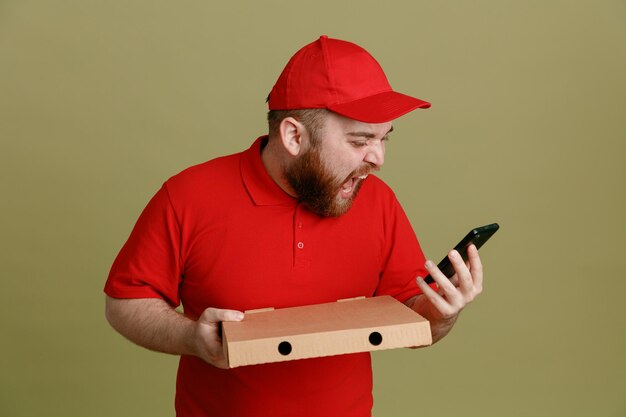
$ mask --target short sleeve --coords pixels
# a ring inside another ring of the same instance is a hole
[[[425,258],[413,229],[405,213],[394,195],[386,215],[387,223],[385,227],[385,241],[384,264],[376,294],[377,296],[384,295],[390,295],[402,302],[421,292],[416,282],[416,277],[428,274],[424,266]]]
[[[182,278],[182,270],[180,257],[181,231],[168,194],[166,183],[154,196],[142,212],[129,237],[116,258],[111,268],[104,290],[106,294],[114,298],[159,298],[163,299],[173,306],[178,306],[180,301],[178,288]]]

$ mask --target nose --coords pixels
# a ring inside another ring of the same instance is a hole
[[[377,168],[381,168],[384,163],[385,147],[383,141],[373,141],[369,144],[367,152],[364,158],[364,161],[372,165]]]

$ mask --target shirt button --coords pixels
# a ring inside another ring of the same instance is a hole
[[[300,230],[301,228],[302,230],[303,226],[302,222],[298,222],[297,226]]]
[[[303,242],[299,242],[298,241],[297,246],[299,249],[303,249],[304,245],[304,243]]]

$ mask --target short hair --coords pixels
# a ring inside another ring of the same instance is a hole
[[[304,125],[310,135],[312,140],[312,144],[316,145],[324,127],[324,122],[329,111],[323,108],[319,109],[307,109],[285,110],[270,110],[267,115],[268,124],[270,136],[279,136],[279,127],[282,120],[288,117],[293,117]]]

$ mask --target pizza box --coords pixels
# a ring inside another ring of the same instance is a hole
[[[405,305],[390,296],[366,297],[314,305],[277,309],[273,308],[247,311],[244,320],[239,322],[223,322],[222,336],[225,354],[231,368],[242,366],[369,351],[407,347],[423,346],[432,344],[430,325],[428,321]]]

